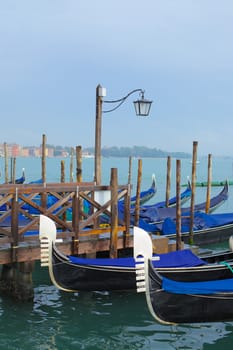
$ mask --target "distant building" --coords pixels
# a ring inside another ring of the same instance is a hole
[[[52,148],[46,148],[46,156],[50,157],[54,157],[54,149]]]
[[[29,157],[29,148],[22,148],[21,151],[21,156],[24,157]]]
[[[7,146],[9,147],[8,148],[9,156],[12,157],[19,157],[21,154],[21,146],[20,146],[16,144],[11,144]]]

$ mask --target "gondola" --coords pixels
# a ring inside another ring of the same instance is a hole
[[[156,175],[152,174],[152,182],[151,186],[147,190],[143,191],[140,192],[140,196],[139,201],[140,201],[140,205],[142,205],[149,201],[149,200],[153,198],[157,191],[156,180],[155,176]],[[131,206],[135,206],[137,198],[137,196],[136,195],[131,197],[130,202]],[[124,201],[118,201],[121,203]]]
[[[218,213],[208,214],[201,212],[195,212],[193,219],[193,230],[192,235],[193,243],[202,247],[212,244],[221,243],[227,241],[233,234],[233,213]],[[161,235],[165,235],[169,239],[176,239],[176,219],[166,218],[162,224],[155,225],[154,232]],[[183,242],[188,244],[190,241],[190,216],[181,218],[181,238]],[[147,229],[149,232],[151,231]]]
[[[155,320],[163,324],[195,323],[208,322],[218,322],[233,321],[233,280],[232,275],[223,279],[216,276],[214,280],[210,280],[208,273],[205,280],[197,281],[189,276],[189,280],[181,281],[173,280],[163,276],[154,267],[150,249],[141,245],[141,237],[136,232],[136,242],[138,236],[138,242],[135,243],[137,288],[137,292],[145,292],[148,309]]]
[[[175,196],[173,197],[172,197],[168,200],[168,204],[166,204],[166,201],[162,201],[154,203],[155,204],[145,205],[141,205],[140,210],[140,212],[146,211],[152,208],[165,208],[166,206],[170,208],[175,207],[177,202],[177,197]],[[181,205],[184,205],[191,197],[192,192],[191,188],[191,184],[189,180],[186,188],[182,193],[181,191],[180,197]]]
[[[190,323],[213,322],[218,322],[233,321],[233,278],[202,281],[200,282],[181,282],[168,279],[158,274],[149,261],[148,266],[148,271],[146,274],[146,284],[145,282],[146,295],[148,307],[153,317],[158,321],[162,323]]]
[[[26,178],[25,175],[25,170],[23,167],[22,172],[22,176],[19,178],[15,179],[15,181],[11,181],[8,183],[13,184],[11,183],[18,184],[23,184],[24,183]]]
[[[152,223],[154,224],[163,222],[167,218],[176,218],[176,208],[172,207],[166,208],[155,203],[154,205],[146,205],[140,207],[140,218],[148,223]],[[209,204],[209,213],[212,213],[224,203],[228,199],[229,193],[229,189],[228,182],[226,182],[223,188],[217,195],[212,197]],[[194,205],[194,212],[205,212],[206,208],[206,201]],[[191,207],[183,207],[181,210],[181,215],[186,216],[190,215]],[[131,211],[131,215],[132,217],[135,211]]]
[[[59,232],[57,232],[55,224],[51,219],[43,215],[40,215],[40,225],[39,230],[41,245],[41,262],[42,266],[48,266],[51,280],[56,287],[65,291],[86,291],[123,290],[136,289],[135,268],[135,262],[133,256],[113,259],[107,258],[102,258],[90,259],[83,257],[65,255],[61,252],[56,244],[56,237],[59,237]],[[184,272],[183,268],[189,267],[199,280],[208,273],[213,278],[217,274],[223,278],[232,273],[228,266],[232,266],[233,255],[231,251],[224,252],[224,255],[216,257],[213,261],[217,259],[229,261],[228,265],[217,264],[213,262],[208,264],[203,255],[202,260],[188,249],[183,250],[185,251],[174,252],[166,254],[155,255],[156,260],[159,256],[159,260],[154,261],[154,265],[160,272],[170,276],[180,274],[181,280],[185,274],[188,279],[188,274]],[[146,232],[136,226],[133,233],[138,232],[141,236],[142,240],[151,240]]]
[[[228,240],[233,233],[233,213],[212,213],[213,209],[218,205],[218,206],[226,200],[226,196],[228,196],[228,186],[226,184],[223,190],[217,196],[212,198],[210,204],[211,213],[206,214],[201,208],[204,207],[205,203],[195,206],[200,210],[194,210],[192,232],[193,230],[193,239],[194,243],[200,246],[205,246],[209,244],[218,243]],[[141,214],[139,218],[139,222],[138,226],[146,231],[154,234],[165,235],[170,239],[176,239],[176,208],[157,208],[154,212],[154,216],[152,216],[152,210],[149,215],[145,215]],[[189,243],[190,239],[190,225],[191,215],[190,208],[181,208],[181,236],[184,243]],[[131,224],[135,223],[134,220],[131,216]]]
[[[151,205],[146,205],[141,203],[145,203],[145,200],[143,199],[144,195],[142,197],[142,194],[146,193],[146,191],[142,191],[140,195],[140,216],[144,211],[148,212],[162,208],[165,210],[166,205],[166,201],[161,201]],[[190,182],[189,182],[186,189],[181,193],[181,203],[183,204],[185,203],[190,199],[191,195],[191,186]],[[131,206],[130,210],[131,220],[131,224],[134,224],[135,206],[135,197],[131,197]],[[119,218],[123,218],[125,214],[124,213],[124,200],[122,200],[118,202],[118,208]],[[170,212],[175,213],[175,209],[174,207],[176,204],[176,197],[171,197],[168,201],[168,208],[172,211]],[[110,219],[107,215],[102,215],[101,218],[102,223],[110,223]]]

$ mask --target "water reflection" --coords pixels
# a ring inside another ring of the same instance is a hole
[[[132,292],[112,293],[69,293],[61,292],[48,282],[48,284],[39,283],[35,288],[35,297],[33,303],[18,303],[6,298],[0,299],[0,348],[13,349],[58,350],[62,349],[115,350],[135,350],[162,349],[166,350],[183,349],[208,350],[232,349],[233,323],[198,324],[192,325],[167,326],[156,323],[148,312],[144,295]],[[39,281],[44,280],[43,275],[38,275]]]
[[[218,343],[221,339],[231,339],[233,332],[232,323],[198,324],[193,325],[165,326],[154,322],[149,313],[146,305],[144,295],[139,295],[135,293],[77,293],[73,294],[60,292],[54,286],[44,286],[36,288],[36,295],[31,322],[37,324],[36,337],[47,342],[49,338],[50,349],[63,349],[69,347],[69,349],[131,349],[164,349],[168,350],[173,349],[207,349],[206,346],[211,345],[211,349],[217,349]],[[42,321],[38,329],[38,321],[40,318]]]

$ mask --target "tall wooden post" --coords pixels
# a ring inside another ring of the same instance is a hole
[[[129,241],[130,221],[130,208],[131,202],[130,204],[131,192],[131,182],[132,164],[132,158],[130,155],[129,160],[128,181],[128,188],[127,193],[124,198],[124,216],[126,229],[123,233],[123,244],[124,248],[128,246],[129,245]]]
[[[8,183],[9,181],[8,166],[8,150],[6,142],[4,144],[4,149],[5,165],[5,183]]]
[[[139,159],[138,162],[138,169],[137,186],[136,198],[135,209],[135,226],[138,226],[139,222],[140,210],[140,194],[141,190],[142,172],[142,159]]]
[[[131,184],[132,168],[132,156],[130,156],[129,158],[129,162],[128,177],[128,184]]]
[[[12,183],[15,183],[16,175],[16,157],[13,157],[12,160],[12,164],[11,168],[12,166],[11,172],[12,170],[12,174],[11,179]]]
[[[46,138],[45,134],[43,134],[42,139],[42,181],[45,186],[46,183]],[[47,199],[47,195],[46,193],[42,193],[41,196],[41,204],[43,208],[46,208]]]
[[[81,146],[77,146],[76,149],[76,165],[77,163],[76,170],[76,181],[80,183],[81,181],[82,183],[82,148]]]
[[[19,237],[18,233],[19,231],[18,218],[19,214],[18,203],[18,189],[16,186],[15,191],[15,193],[12,199],[12,207],[11,226],[11,231],[13,239],[13,243],[11,244],[12,250],[12,260],[13,262],[17,262],[18,248],[18,243]]]
[[[117,256],[118,235],[118,178],[117,169],[112,167],[111,172],[111,227],[110,248],[110,258],[116,258]]]
[[[46,183],[46,137],[43,133],[42,140],[42,182],[45,183]]]
[[[206,213],[209,213],[210,203],[211,190],[212,174],[212,161],[211,154],[209,154],[208,157],[208,175],[207,186],[206,203]]]
[[[98,186],[99,185],[101,184],[101,175],[102,177],[101,170],[101,144],[102,124],[102,106],[103,100],[101,91],[103,87],[99,84],[96,89],[96,113],[95,134],[95,178],[94,180]]]
[[[65,161],[63,160],[61,160],[61,183],[64,183],[65,181]]]
[[[71,147],[70,156],[70,182],[73,182],[74,181],[73,176],[73,161],[74,153],[74,149],[75,148]]]
[[[72,204],[72,226],[75,234],[73,238],[72,236],[72,245],[71,250],[72,248],[72,254],[78,254],[79,242],[79,233],[80,215],[80,209],[79,205],[80,201],[79,194],[79,186],[76,187],[75,196],[73,197]],[[95,253],[94,256],[92,257],[95,257]]]
[[[181,206],[180,187],[181,169],[181,161],[177,159],[176,164],[176,206],[176,250],[181,250]]]
[[[197,154],[197,149],[198,143],[199,142],[195,141],[193,143],[193,147],[192,166],[192,185],[191,200],[191,204],[190,223],[190,229],[189,240],[189,244],[193,244],[193,233],[194,215],[195,198],[196,180],[196,172]]]
[[[171,158],[169,155],[167,158],[167,172],[166,189],[166,207],[170,206],[169,205],[170,192],[171,182]]]

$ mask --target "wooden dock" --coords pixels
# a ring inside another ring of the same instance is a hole
[[[27,275],[32,272],[35,261],[40,259],[39,223],[39,215],[43,214],[51,218],[56,223],[59,238],[63,238],[63,243],[59,245],[65,254],[80,254],[95,255],[101,252],[106,252],[111,257],[117,257],[119,249],[132,247],[132,237],[130,237],[130,199],[131,185],[118,185],[117,178],[117,169],[111,169],[111,181],[109,186],[97,186],[92,182],[28,184],[6,184],[0,185],[0,206],[1,210],[0,221],[0,262],[2,269],[0,288],[10,290],[5,286],[12,288],[12,282],[17,284],[19,272],[20,270],[20,280],[25,279],[23,272]],[[120,218],[118,214],[118,200],[124,200],[124,215]],[[106,225],[100,222],[99,217],[104,214],[107,220]]]

